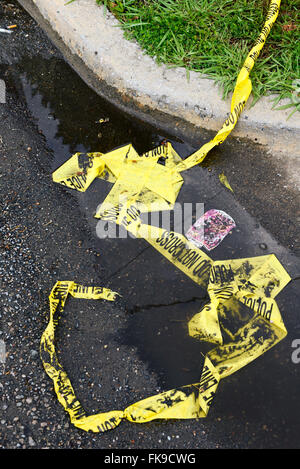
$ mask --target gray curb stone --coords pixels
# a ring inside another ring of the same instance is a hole
[[[62,51],[69,62],[89,85],[97,92],[121,108],[150,123],[181,136],[186,136],[197,140],[197,129],[204,129],[214,132],[220,129],[230,110],[230,100],[222,100],[220,91],[213,81],[202,77],[198,72],[191,72],[189,82],[184,68],[175,68],[169,69],[164,65],[159,65],[151,58],[145,54],[136,42],[126,40],[117,20],[101,6],[95,4],[95,0],[77,0],[66,6],[64,0],[19,0],[20,4],[34,16]],[[300,139],[299,135],[300,125],[299,112],[287,120],[290,111],[271,111],[273,96],[263,98],[251,108],[248,102],[232,135],[239,137],[245,137],[265,145],[276,155],[282,153],[300,157]]]

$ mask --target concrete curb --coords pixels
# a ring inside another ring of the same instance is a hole
[[[118,26],[118,22],[109,12],[105,16],[103,7],[96,5],[95,0],[77,0],[66,6],[64,0],[19,0],[20,4],[37,20],[60,49],[70,63],[88,84],[98,93],[124,110],[179,136],[187,136],[193,140],[197,140],[197,132],[200,128],[215,131],[219,130],[230,111],[230,100],[222,101],[220,92],[212,80],[201,78],[198,73],[192,71],[188,82],[184,68],[168,69],[165,65],[158,66],[153,59],[143,53],[137,43],[125,40],[122,31]],[[300,141],[300,120],[296,112],[288,121],[289,111],[272,111],[272,97],[263,97],[252,109],[248,103],[232,135],[249,138],[254,141],[268,146],[272,152],[299,155]]]

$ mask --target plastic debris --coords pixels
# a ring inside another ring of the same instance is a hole
[[[217,247],[232,229],[236,227],[234,220],[227,214],[223,211],[214,209],[208,211],[193,224],[186,233],[187,240],[188,239],[198,247],[200,248],[204,246],[209,251]]]
[[[0,33],[6,33],[10,34],[13,32],[11,30],[7,30],[7,29],[0,28]]]
[[[220,182],[232,192],[233,192],[233,190],[229,183],[227,178],[224,173],[220,173],[219,176],[219,178]]]

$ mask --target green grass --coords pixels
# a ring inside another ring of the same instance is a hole
[[[190,70],[200,72],[207,77],[214,79],[223,88],[223,97],[233,90],[238,73],[250,49],[261,30],[268,8],[269,0],[103,0],[96,0],[98,4],[104,4],[119,20],[127,38],[135,38],[147,54],[155,58],[158,63],[164,63],[170,66],[184,66],[187,70],[187,76]],[[278,18],[257,61],[251,74],[254,101],[266,94],[275,93],[281,98],[290,97],[293,110],[300,110],[299,85],[295,91],[295,81],[299,76],[299,58],[300,52],[299,29],[299,18],[300,0],[283,0]]]

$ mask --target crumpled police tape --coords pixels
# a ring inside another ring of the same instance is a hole
[[[247,56],[238,76],[231,102],[231,111],[223,126],[213,139],[183,161],[178,160],[178,155],[172,158],[169,151],[168,159],[165,158],[165,164],[170,171],[167,171],[167,179],[161,176],[161,171],[156,166],[151,157],[156,157],[155,152],[146,154],[139,158],[137,154],[133,154],[132,146],[125,147],[126,151],[121,153],[122,164],[119,164],[120,151],[111,152],[105,155],[98,153],[91,153],[86,156],[77,153],[64,165],[52,174],[54,181],[84,192],[96,177],[104,178],[112,182],[118,181],[114,187],[113,192],[117,190],[119,183],[126,181],[126,170],[129,178],[133,175],[134,182],[138,181],[135,176],[138,173],[143,174],[145,166],[149,165],[148,170],[154,171],[146,186],[146,191],[142,195],[147,199],[150,193],[157,193],[164,197],[164,187],[160,183],[162,179],[174,188],[168,192],[165,198],[170,204],[168,197],[174,198],[174,193],[178,193],[183,182],[180,178],[179,173],[192,167],[202,162],[210,150],[224,141],[234,128],[243,110],[252,90],[252,84],[249,75],[264,45],[268,35],[278,15],[281,0],[271,0],[263,28],[254,45]],[[158,172],[158,181],[154,176]],[[130,163],[126,169],[125,163]]]
[[[114,300],[117,294],[108,289],[97,287],[85,287],[70,281],[57,282],[50,295],[50,316],[48,325],[41,338],[40,354],[45,370],[54,383],[54,388],[60,403],[69,414],[72,424],[85,431],[102,432],[113,429],[124,419],[134,423],[145,423],[157,419],[186,419],[206,417],[215,395],[220,379],[230,375],[268,350],[285,337],[287,333],[276,302],[274,299],[291,279],[274,255],[265,255],[260,257],[211,262],[208,287],[210,302],[190,320],[188,326],[189,334],[196,339],[210,342],[218,345],[206,355],[199,382],[177,388],[152,396],[128,406],[124,411],[116,410],[88,415],[77,398],[66,372],[58,361],[55,348],[55,331],[64,308],[68,293],[77,298]]]
[[[134,202],[139,205],[142,211],[169,210],[173,207],[184,180],[176,169],[178,163],[182,161],[180,157],[169,142],[165,145],[161,145],[151,151],[140,156],[135,150],[131,144],[121,147],[106,154],[94,153],[85,155],[77,153],[73,156],[53,173],[53,181],[82,192],[86,190],[96,177],[115,183],[114,185],[103,203],[97,216],[100,217],[102,212],[127,200]]]

